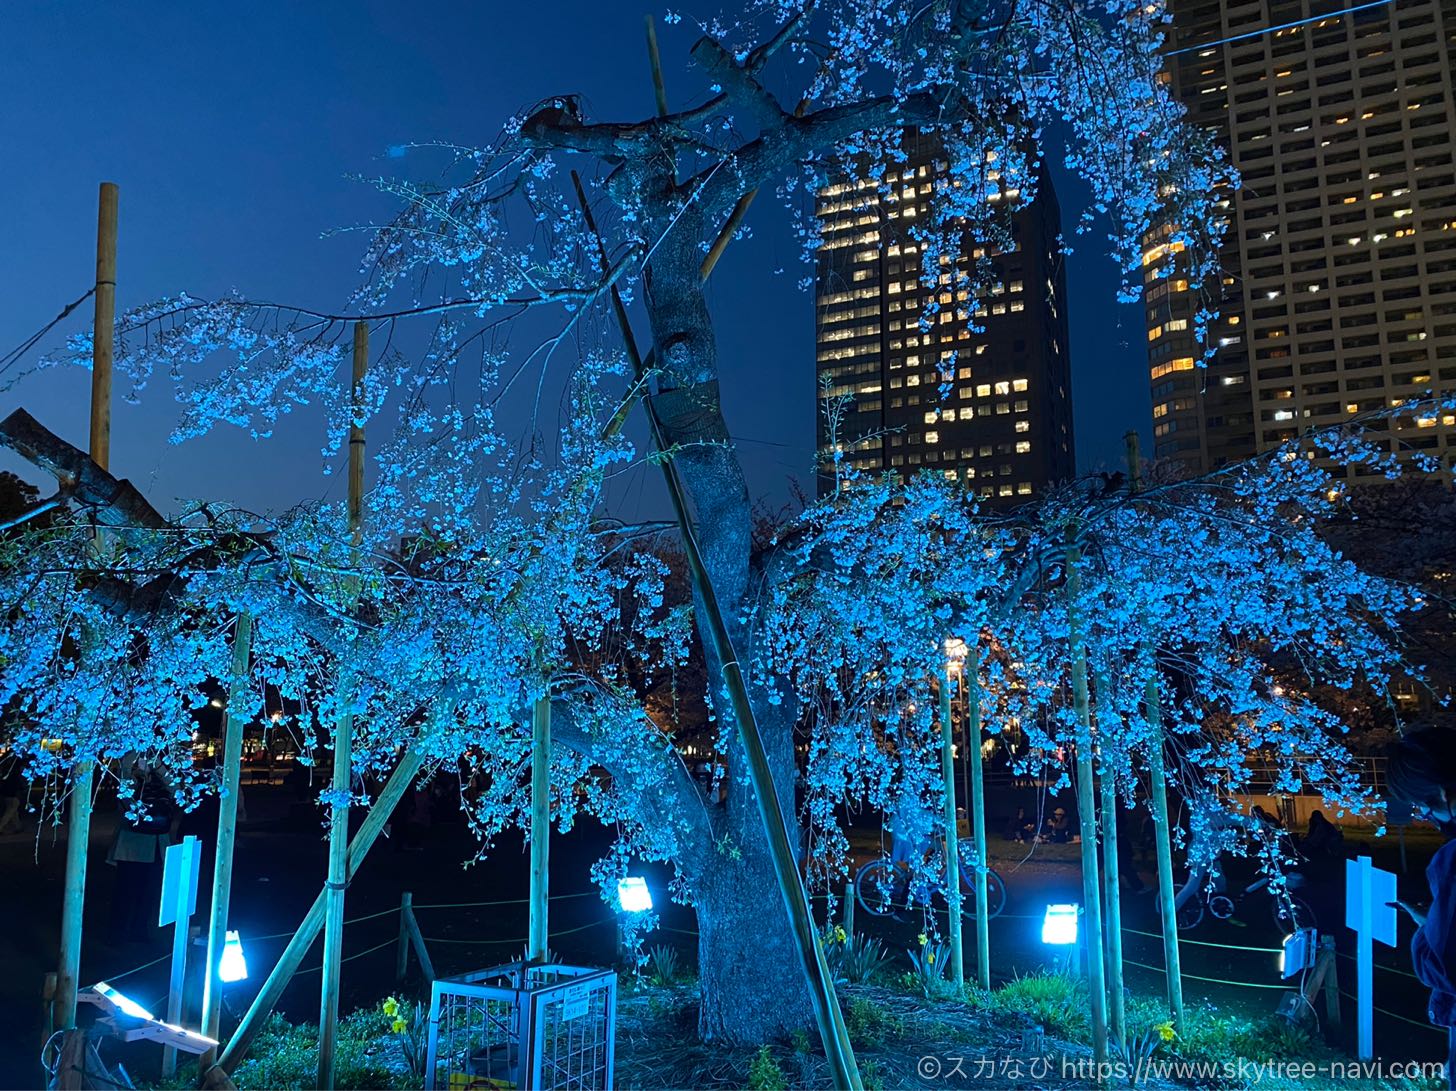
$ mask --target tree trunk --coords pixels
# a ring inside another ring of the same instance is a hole
[[[787,1037],[792,1032],[813,1026],[813,1014],[800,962],[776,890],[776,881],[761,828],[743,828],[740,838],[715,850],[694,890],[698,911],[701,1005],[698,1030],[704,1039],[752,1045]]]

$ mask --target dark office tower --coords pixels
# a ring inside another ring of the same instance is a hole
[[[969,484],[987,504],[1010,506],[1075,473],[1063,259],[1059,250],[1059,208],[1049,180],[1042,178],[1036,200],[1012,214],[1010,246],[985,254],[981,242],[966,236],[959,253],[934,255],[944,271],[933,288],[922,285],[923,256],[909,229],[947,187],[961,185],[928,143],[918,153],[913,143],[908,162],[891,164],[871,181],[830,183],[818,196],[821,242],[816,268],[819,478],[820,495],[834,487],[833,454],[837,446],[844,462],[867,474],[933,472]],[[954,287],[954,270],[990,258],[991,282],[977,305]],[[988,200],[1019,202],[1019,190],[1004,188]],[[927,329],[921,323],[932,300],[939,306]],[[997,181],[994,163],[988,165],[988,179]]]
[[[1456,389],[1456,112],[1451,73],[1456,59],[1456,4],[1451,0],[1400,0],[1355,11],[1347,0],[1170,0],[1173,23],[1166,76],[1195,123],[1229,148],[1244,185],[1229,196],[1230,228],[1224,244],[1223,317],[1211,332],[1218,349],[1210,369],[1195,369],[1191,300],[1168,229],[1149,237],[1144,259],[1156,454],[1180,459],[1195,473],[1269,449],[1291,436],[1372,410],[1407,404],[1427,391]],[[1436,454],[1450,465],[1456,415],[1398,418],[1382,437],[1392,451]]]

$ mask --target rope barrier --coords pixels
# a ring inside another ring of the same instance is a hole
[[[387,948],[395,947],[397,943],[397,938],[392,938],[387,941],[365,950],[341,959],[341,964],[349,962]],[[322,964],[304,969],[300,969],[295,976],[312,972],[316,972],[322,969]]]
[[[1385,965],[1378,962],[1372,962],[1375,968],[1410,978],[1419,982],[1418,976],[1413,973],[1394,966]],[[1337,956],[1352,962],[1357,962],[1356,958],[1353,956],[1341,951],[1336,951]]]
[[[1238,987],[1268,989],[1289,990],[1289,986],[1285,984],[1270,984],[1251,982],[1243,982],[1212,978],[1193,974],[1184,971],[1180,976],[1184,979]],[[1153,966],[1130,959],[1124,958],[1124,963],[1166,975],[1166,968]]]
[[[114,982],[157,964],[171,958],[171,954],[166,954],[141,965],[118,974],[108,976],[100,979],[109,982]]]
[[[1421,1022],[1376,1006],[1372,1006],[1372,1010],[1397,1020],[1440,1033],[1444,1036],[1448,1034],[1447,1028],[1435,1026],[1427,1022]],[[1358,1002],[1357,997],[1340,989],[1340,995],[1349,1000]]]
[[[465,945],[512,944],[523,944],[527,942],[528,937],[522,937],[507,939],[461,939],[441,937],[422,937],[426,943]],[[551,938],[574,934],[604,924],[613,923],[612,918],[603,918],[584,925],[568,929],[549,932]]]
[[[1177,941],[1181,944],[1190,944],[1232,950],[1239,950],[1262,953],[1279,954],[1283,948],[1258,947],[1197,940],[1184,938],[1180,935]],[[1162,939],[1161,933],[1153,933],[1123,926],[1124,933],[1131,933],[1152,938]]]
[[[530,898],[519,898],[502,900],[459,903],[412,903],[412,909],[440,909],[494,906],[500,905],[529,904]],[[549,895],[547,901],[553,901],[599,895],[599,891],[595,890]]]

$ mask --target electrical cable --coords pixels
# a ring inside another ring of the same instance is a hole
[[[1391,4],[1394,0],[1372,0],[1368,2],[1338,11],[1324,13],[1278,25],[1257,29],[1215,41],[1200,43],[1166,53],[1165,56],[1171,57],[1212,48],[1246,39],[1297,27],[1329,18],[1337,17],[1367,9]]]

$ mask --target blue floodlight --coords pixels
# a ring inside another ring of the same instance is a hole
[[[92,987],[96,992],[109,1001],[121,1012],[134,1018],[150,1021],[156,1021],[154,1016],[146,1009],[102,980]]]
[[[1078,933],[1080,908],[1078,904],[1049,904],[1046,909],[1042,926],[1041,938],[1043,943],[1062,946],[1075,944],[1078,940]]]
[[[620,907],[625,912],[636,913],[650,911],[653,907],[651,894],[644,878],[637,876],[628,876],[618,880],[617,890]]]
[[[225,937],[225,942],[218,966],[218,978],[225,983],[231,983],[246,979],[248,975],[246,962],[238,931],[228,930]]]

